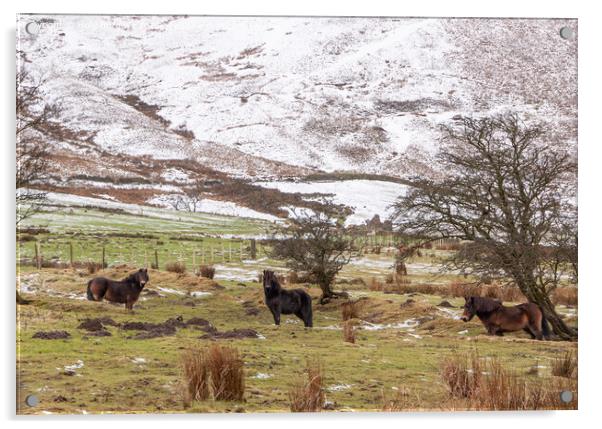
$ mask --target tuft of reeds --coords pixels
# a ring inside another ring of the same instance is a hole
[[[342,320],[345,321],[352,319],[356,319],[359,318],[360,313],[364,304],[364,302],[360,300],[354,301],[348,301],[341,304],[341,310]]]
[[[324,404],[323,375],[323,368],[318,359],[308,360],[305,370],[305,380],[301,379],[295,382],[289,393],[290,409],[293,412],[316,412],[321,410]]]
[[[187,350],[182,354],[181,361],[183,373],[183,400],[186,407],[190,406],[193,401],[201,401],[209,399],[211,391],[214,400],[233,401],[239,401],[243,399],[245,386],[244,379],[244,363],[240,357],[239,352],[235,348],[214,344],[207,348],[195,348]]]
[[[213,391],[214,400],[235,401],[239,401],[243,398],[245,386],[244,377],[244,363],[239,354],[238,350],[234,348],[217,344],[212,344],[208,351],[207,361],[209,370],[211,377],[211,384]]]
[[[440,370],[441,377],[447,386],[451,397],[461,402],[465,408],[476,410],[528,410],[576,408],[576,399],[569,403],[563,403],[560,398],[560,393],[564,390],[569,390],[576,395],[576,383],[574,379],[563,383],[556,380],[528,380],[519,376],[515,371],[505,368],[500,360],[495,358],[482,363],[477,354],[473,353],[444,359],[441,363]]]
[[[193,401],[202,401],[208,399],[209,395],[209,372],[207,363],[206,350],[195,348],[184,351],[181,358],[183,371],[184,391],[183,399],[185,407],[189,407]]]
[[[348,320],[344,322],[343,323],[343,337],[345,342],[348,342],[354,344],[356,339],[355,333],[355,329],[354,324],[352,320]]]

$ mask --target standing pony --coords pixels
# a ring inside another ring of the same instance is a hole
[[[517,331],[522,329],[526,332],[534,339],[541,340],[548,337],[550,333],[548,324],[540,307],[532,302],[525,303],[510,307],[503,306],[501,301],[489,298],[474,296],[469,297],[465,297],[465,302],[463,314],[461,318],[464,322],[468,322],[476,315],[481,321],[487,330],[489,335],[503,336],[503,333]]]
[[[304,322],[305,327],[313,327],[312,314],[312,301],[310,295],[302,289],[287,290],[282,288],[273,271],[263,270],[263,283],[265,298],[265,302],[272,314],[276,325],[280,325],[280,314],[294,314]]]
[[[87,299],[93,301],[101,301],[104,299],[111,302],[124,303],[126,309],[132,310],[135,303],[138,299],[141,292],[145,285],[149,280],[148,274],[146,268],[141,268],[121,281],[117,281],[101,277],[96,277],[88,282],[87,291]]]

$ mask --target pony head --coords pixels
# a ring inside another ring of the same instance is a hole
[[[280,285],[278,281],[274,272],[270,270],[264,270],[263,273],[263,283],[264,291],[268,291],[275,290],[279,289]]]
[[[465,304],[463,308],[463,313],[460,319],[466,322],[470,321],[476,314],[481,313],[490,313],[500,308],[503,305],[500,301],[493,299],[475,296],[465,297]]]
[[[137,283],[143,289],[147,282],[148,284],[149,279],[148,272],[147,268],[142,268],[137,271],[129,276],[128,276],[127,280],[133,282]]]

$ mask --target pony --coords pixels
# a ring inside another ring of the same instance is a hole
[[[129,275],[124,279],[120,281],[113,280],[102,277],[96,277],[89,281],[87,285],[87,299],[93,301],[101,301],[105,299],[110,302],[121,303],[125,304],[126,309],[131,310],[138,299],[141,292],[144,287],[149,280],[147,268],[141,269]]]
[[[310,295],[302,289],[297,289],[287,290],[282,288],[274,272],[269,270],[263,270],[263,283],[265,298],[265,302],[272,314],[276,325],[280,325],[280,314],[294,314],[304,322],[305,327],[313,327],[312,314],[312,301]]]
[[[489,298],[475,296],[465,297],[465,302],[461,319],[465,322],[469,321],[476,315],[481,321],[485,327],[489,335],[503,336],[503,333],[517,331],[522,329],[526,332],[534,339],[540,340],[549,338],[550,330],[548,324],[540,307],[533,303],[529,302],[510,307],[503,306],[502,302],[498,300]]]

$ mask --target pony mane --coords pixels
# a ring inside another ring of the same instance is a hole
[[[130,274],[121,281],[125,282],[136,282],[136,274],[138,273],[133,273],[131,274]]]
[[[489,313],[499,309],[502,307],[502,303],[498,300],[484,297],[480,297],[472,297],[473,301],[474,308],[478,314],[480,312],[485,313]]]

